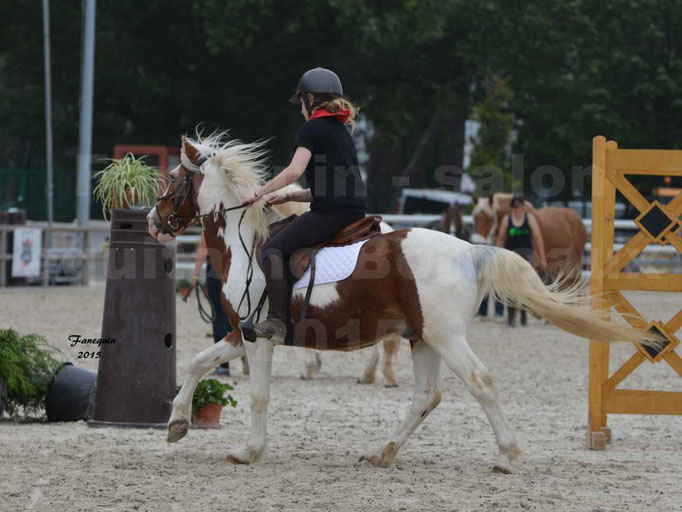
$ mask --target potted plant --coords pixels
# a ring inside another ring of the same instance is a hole
[[[190,281],[187,279],[182,279],[176,280],[176,293],[177,293],[184,297],[187,292],[192,289],[192,285]]]
[[[47,340],[42,336],[35,334],[21,335],[12,329],[0,330],[0,380],[6,384],[0,384],[0,415],[3,408],[11,417],[18,417],[21,410],[24,415],[39,414],[44,406],[44,400],[53,377],[63,364],[54,357],[60,353],[48,345]]]
[[[98,178],[98,182],[93,192],[96,199],[102,203],[104,219],[115,208],[126,209],[135,206],[149,206],[153,205],[158,194],[159,182],[162,175],[154,168],[149,166],[144,162],[145,156],[137,158],[130,153],[120,159],[112,159],[110,164],[104,169],[95,174],[95,178]]]
[[[226,392],[235,389],[229,384],[223,383],[215,379],[206,379],[199,382],[193,396],[193,426],[196,428],[220,428],[220,419],[223,407],[229,405],[236,408],[237,402],[231,395],[225,395]]]

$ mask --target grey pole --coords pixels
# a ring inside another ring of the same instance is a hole
[[[95,20],[96,0],[84,0],[85,11],[84,16],[82,66],[81,87],[80,124],[77,170],[77,216],[78,226],[85,227],[89,222],[90,200],[90,183],[93,101],[94,67],[95,35]]]
[[[46,192],[48,208],[48,222],[51,226],[54,220],[53,201],[53,151],[52,128],[52,119],[51,112],[52,108],[51,95],[51,62],[49,0],[42,0],[43,18],[44,65],[45,83],[45,119],[46,141],[46,167],[47,175]],[[51,241],[48,239],[48,249]]]

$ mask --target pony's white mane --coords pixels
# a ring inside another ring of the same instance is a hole
[[[187,137],[186,141],[197,151],[200,156],[206,158],[205,164],[200,169],[182,150],[181,161],[184,168],[192,172],[203,172],[205,181],[212,183],[210,189],[206,190],[202,187],[201,195],[207,203],[218,206],[222,201],[226,208],[238,205],[245,198],[262,187],[268,175],[266,159],[268,153],[264,148],[265,141],[257,141],[253,143],[245,143],[237,139],[230,139],[226,131],[203,136],[198,131],[195,139]],[[253,207],[248,209],[244,221],[255,229],[256,235],[265,240],[268,235],[268,224],[265,213],[261,208]],[[230,200],[231,204],[225,204],[226,200]]]

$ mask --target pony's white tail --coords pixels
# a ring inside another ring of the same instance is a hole
[[[661,339],[653,333],[638,330],[626,325],[621,325],[602,320],[598,312],[591,311],[588,306],[588,299],[585,293],[586,283],[585,279],[579,279],[569,286],[562,286],[559,279],[552,284],[545,285],[535,271],[531,264],[515,253],[504,249],[482,245],[472,245],[473,259],[479,281],[479,301],[487,294],[513,307],[523,307],[544,318],[560,328],[576,335],[590,339],[608,342],[623,341],[655,346],[660,344]]]

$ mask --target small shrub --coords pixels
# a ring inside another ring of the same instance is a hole
[[[215,379],[206,379],[199,382],[193,396],[193,409],[198,410],[209,404],[214,403],[222,405],[223,407],[228,406],[236,407],[237,401],[230,395],[225,396],[226,392],[235,389],[229,384],[223,383]]]
[[[60,352],[49,345],[44,337],[36,334],[21,335],[12,329],[0,331],[0,376],[6,380],[8,389],[6,409],[10,416],[17,417],[20,406],[24,408],[24,414],[29,413],[37,414],[44,407],[44,400],[50,380],[62,363],[55,358]]]

